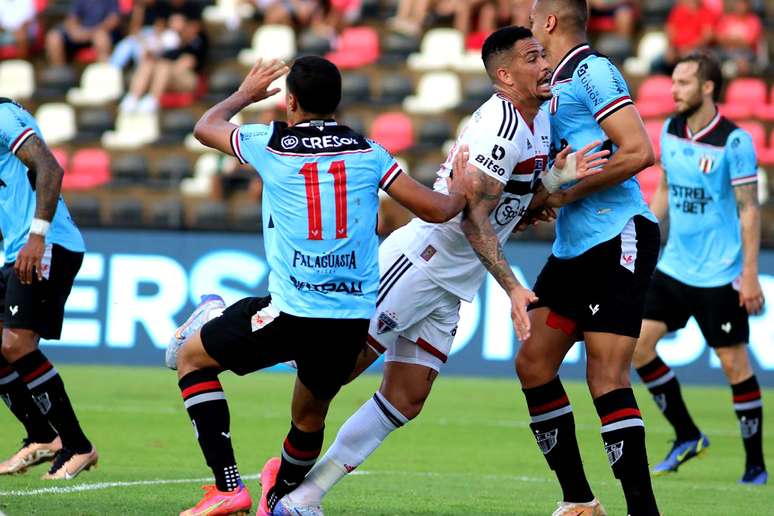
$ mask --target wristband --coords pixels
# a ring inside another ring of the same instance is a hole
[[[549,193],[555,193],[564,184],[576,180],[577,176],[576,165],[576,153],[573,152],[567,155],[564,168],[557,168],[555,163],[547,173],[543,175],[541,179],[544,186]]]
[[[30,226],[29,233],[39,235],[45,237],[50,227],[50,222],[43,219],[37,218],[33,218]]]

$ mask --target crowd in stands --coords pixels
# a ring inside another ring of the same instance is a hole
[[[0,95],[16,97],[38,117],[46,137],[69,172],[65,179],[66,196],[73,197],[74,211],[92,224],[187,227],[190,221],[205,220],[213,230],[235,227],[235,219],[255,228],[262,185],[254,172],[225,156],[205,151],[191,136],[192,126],[206,107],[230,94],[257,57],[287,59],[308,52],[327,56],[344,71],[344,97],[340,117],[345,123],[385,144],[416,178],[430,185],[452,139],[470,113],[493,91],[480,62],[480,49],[486,36],[498,27],[510,24],[528,25],[532,0],[0,0]],[[590,32],[597,49],[613,58],[624,72],[650,133],[656,141],[662,122],[672,109],[669,74],[677,58],[697,48],[710,49],[723,59],[725,76],[733,80],[724,94],[723,112],[753,132],[763,167],[774,167],[774,86],[770,80],[771,30],[766,27],[766,6],[774,13],[773,0],[708,0],[590,0]],[[283,94],[248,108],[238,119],[243,123],[283,118]],[[383,222],[387,228],[406,221],[407,214],[385,200]],[[658,167],[640,177],[646,194],[658,184]],[[774,210],[770,219],[769,241],[774,243]],[[191,206],[195,212],[211,210],[204,217],[188,213]],[[145,188],[146,195],[137,200],[136,188]]]

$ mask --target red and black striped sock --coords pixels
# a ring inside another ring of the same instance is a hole
[[[680,442],[699,439],[701,435],[700,431],[693,421],[683,400],[679,383],[673,370],[657,356],[654,360],[636,370],[648,389],[660,410],[673,427],[676,434],[676,440]]]
[[[762,448],[763,420],[763,408],[760,388],[755,374],[746,380],[731,386],[735,412],[739,421],[741,433],[746,454],[746,467],[755,466],[765,467]]]
[[[523,389],[526,399],[531,419],[530,427],[549,466],[555,472],[563,492],[563,500],[567,502],[591,502],[594,498],[584,471],[575,433],[575,425],[571,406],[558,376],[547,384],[533,388]]]
[[[48,443],[54,440],[57,434],[43,415],[35,403],[30,392],[16,371],[0,355],[0,396],[11,411],[24,426],[27,433],[28,442]]]
[[[215,368],[192,371],[179,380],[179,387],[197,438],[208,466],[212,469],[217,489],[221,491],[231,491],[237,489],[242,483],[236,464],[230,434],[230,416],[227,402],[221,385],[217,377],[218,372]]]
[[[76,453],[87,453],[92,450],[92,445],[83,432],[65,389],[64,383],[57,371],[40,350],[35,350],[22,357],[11,364],[22,380],[26,385],[41,413],[59,434],[64,447]]]
[[[277,502],[286,494],[290,492],[300,484],[314,465],[321,452],[324,435],[324,428],[314,432],[303,432],[291,422],[291,428],[284,441],[281,456],[281,463],[274,488],[268,493],[267,500],[269,507],[273,509]]]
[[[632,516],[658,516],[659,514],[651,484],[646,451],[644,424],[631,388],[620,388],[607,393],[593,400],[602,424],[601,433],[608,459],[615,477],[621,481],[627,504],[628,514]]]

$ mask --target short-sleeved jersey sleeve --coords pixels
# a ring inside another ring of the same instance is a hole
[[[402,168],[390,153],[389,151],[373,140],[367,139],[373,149],[375,162],[377,167],[379,184],[379,188],[386,192],[394,182],[403,172]]]
[[[594,57],[586,60],[579,65],[574,72],[574,92],[580,102],[584,103],[594,117],[597,123],[601,124],[605,119],[624,107],[633,104],[626,82],[620,72],[607,58],[599,57]]]
[[[272,133],[273,129],[272,125],[256,124],[246,124],[238,127],[232,131],[231,138],[231,144],[232,152],[241,164],[250,163],[255,169],[260,171],[258,164],[266,151],[267,145]]]
[[[758,182],[757,181],[757,162],[754,145],[750,134],[745,131],[740,129],[736,129],[730,134],[725,147],[725,158],[728,162],[731,183],[734,187]]]
[[[0,145],[15,155],[28,138],[35,134],[35,129],[28,123],[29,117],[25,113],[22,108],[12,102],[7,102],[0,105]]]
[[[469,163],[484,173],[503,183],[507,183],[513,170],[519,162],[521,152],[518,146],[513,141],[519,121],[519,117],[510,103],[502,101],[502,112],[495,113],[495,109],[488,109],[477,123],[471,124],[462,137],[462,143],[469,146]]]

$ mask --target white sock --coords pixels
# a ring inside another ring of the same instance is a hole
[[[288,497],[292,503],[302,505],[319,505],[324,495],[341,479],[365,461],[380,445],[391,432],[407,423],[408,419],[392,406],[381,393],[377,392],[374,396],[360,407],[343,425],[339,431],[334,442],[301,483]]]

